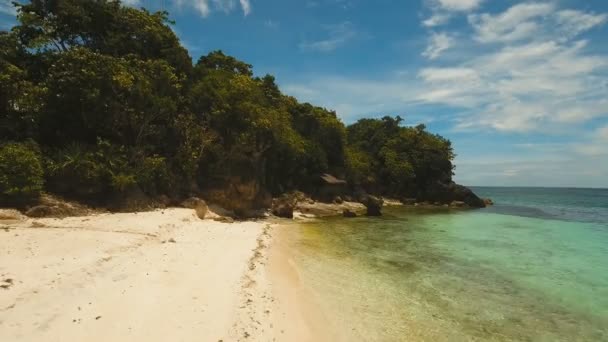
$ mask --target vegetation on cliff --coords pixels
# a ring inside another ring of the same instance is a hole
[[[247,191],[251,200],[267,203],[270,196],[293,190],[311,191],[319,174],[329,173],[348,180],[352,189],[403,197],[424,197],[432,186],[451,184],[453,151],[449,141],[426,131],[424,126],[402,127],[400,118],[364,119],[346,128],[333,111],[300,102],[281,92],[271,75],[255,76],[251,65],[215,50],[194,63],[170,27],[171,23],[166,12],[155,13],[123,6],[117,1],[49,1],[33,0],[30,4],[17,5],[19,25],[0,33],[0,199],[5,202],[35,196],[44,190],[83,200],[104,200],[136,189],[151,197],[162,196],[178,198],[215,189],[233,189],[236,195]]]

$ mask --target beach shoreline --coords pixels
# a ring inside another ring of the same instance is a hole
[[[198,219],[192,209],[174,208],[147,212],[104,214],[58,219],[53,218],[0,221],[0,249],[3,261],[0,267],[0,282],[7,285],[0,290],[0,340],[21,341],[131,341],[135,340],[158,341],[174,340],[237,341],[264,341],[279,340],[320,341],[319,326],[309,319],[313,304],[302,299],[303,289],[298,286],[297,275],[289,265],[288,251],[282,248],[277,236],[284,227],[279,221],[266,220],[229,223]]]

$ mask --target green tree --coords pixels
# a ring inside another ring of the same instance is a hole
[[[0,203],[10,203],[37,197],[43,188],[43,170],[40,158],[40,153],[36,144],[31,143],[7,143],[0,145]]]

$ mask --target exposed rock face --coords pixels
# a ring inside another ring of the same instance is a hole
[[[364,205],[365,205],[367,210],[366,215],[369,216],[382,216],[381,211],[383,204],[383,200],[374,196],[370,195],[365,195],[361,197],[360,202]]]
[[[366,212],[366,208],[363,204],[356,202],[344,202],[340,204],[317,202],[307,202],[298,202],[295,209],[300,212],[304,214],[320,217],[341,216],[346,209],[350,211],[357,214],[363,214]]]
[[[208,207],[205,201],[199,198],[195,197],[191,197],[182,202],[181,205],[186,208],[194,209],[196,213],[196,214],[200,219],[204,219],[208,211]]]
[[[260,211],[259,209],[269,208],[272,204],[272,198],[268,192],[261,188],[257,182],[253,181],[244,181],[235,178],[229,181],[227,187],[218,188],[205,191],[205,197],[208,201],[234,213],[235,217],[242,218],[256,217]]]
[[[423,200],[434,202],[439,202],[443,204],[450,203],[457,201],[461,201],[473,208],[482,208],[486,206],[483,200],[476,195],[467,187],[452,182],[447,184],[441,183],[434,184],[427,189],[422,199]]]
[[[355,212],[348,210],[350,209],[345,209],[343,212],[343,217],[348,218],[352,218],[357,217],[357,214]]]

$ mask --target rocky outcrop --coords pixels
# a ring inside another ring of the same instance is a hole
[[[345,209],[343,212],[343,217],[348,218],[352,218],[357,217],[357,214],[354,212],[348,209]]]
[[[181,203],[181,206],[187,208],[194,209],[198,218],[201,219],[205,219],[209,209],[205,201],[197,197],[192,197],[187,199]]]
[[[420,201],[438,202],[442,204],[449,204],[455,201],[462,201],[468,206],[474,208],[482,208],[486,206],[483,200],[476,195],[467,187],[452,182],[447,184],[443,183],[437,183],[429,186],[419,199]]]
[[[485,205],[487,206],[491,206],[495,204],[494,203],[492,199],[488,198],[484,198],[483,200]]]
[[[380,198],[370,195],[365,195],[361,196],[360,201],[366,208],[366,215],[369,216],[382,216],[381,211],[383,204],[383,200]]]
[[[343,215],[344,211],[348,210],[356,214],[363,214],[366,212],[366,208],[363,204],[356,202],[348,202],[346,201],[340,204],[317,202],[305,201],[303,202],[298,202],[295,208],[295,210],[304,214],[319,217],[323,217],[338,216]]]
[[[44,217],[56,217],[61,218],[71,216],[83,216],[91,214],[95,211],[81,204],[66,201],[57,197],[45,194],[40,197],[39,204],[28,209],[25,213],[26,216],[39,218]]]

